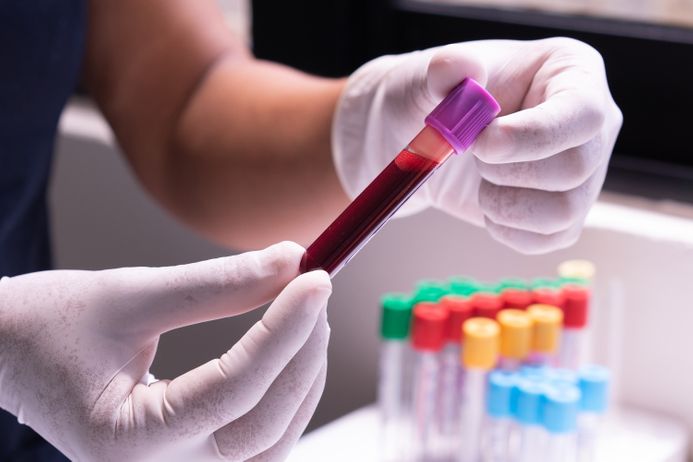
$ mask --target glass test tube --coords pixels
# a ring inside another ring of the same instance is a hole
[[[406,458],[406,446],[401,436],[406,433],[406,417],[409,406],[407,400],[409,395],[406,390],[409,379],[406,372],[409,350],[408,339],[412,305],[410,297],[404,294],[386,294],[382,299],[381,338],[380,371],[378,390],[378,403],[381,422],[380,460],[384,462],[400,462]]]
[[[563,309],[564,313],[564,323],[558,360],[558,366],[575,370],[585,365],[587,342],[587,326],[589,310],[590,291],[587,287],[576,285],[566,285],[562,290],[564,301]]]
[[[577,461],[577,423],[580,401],[580,391],[578,387],[565,383],[563,384],[553,384],[545,391],[541,409],[542,424],[548,433],[544,460],[550,461],[571,462]]]
[[[413,407],[412,411],[413,425],[413,446],[412,453],[414,461],[423,462],[433,459],[438,450],[435,427],[438,407],[438,381],[440,370],[440,353],[443,347],[445,339],[448,317],[447,311],[435,303],[427,302],[422,302],[415,305],[413,312],[413,317],[411,343],[414,357],[413,384]]]
[[[514,417],[517,424],[517,446],[512,448],[517,455],[514,462],[535,462],[543,460],[543,455],[546,447],[548,435],[542,424],[540,411],[546,385],[543,378],[537,375],[532,371],[529,375],[525,374],[517,381],[512,404]]]
[[[511,398],[516,380],[515,374],[497,370],[489,373],[486,400],[486,416],[483,428],[481,447],[481,461],[486,462],[507,462],[511,461],[510,444],[512,425]]]
[[[578,419],[578,456],[579,462],[595,462],[597,458],[597,446],[598,438],[608,406],[608,400],[610,377],[608,369],[600,366],[591,365],[583,367],[579,373],[579,384],[581,393],[580,412]]]
[[[323,232],[307,249],[301,262],[301,272],[317,269],[323,269],[333,276],[351,259],[435,170],[439,166],[448,159],[453,152],[462,153],[471,145],[479,134],[500,111],[500,107],[490,94],[472,79],[467,78],[450,93],[425,119],[426,125],[409,144],[352,202]]]
[[[533,321],[531,316],[526,311],[515,309],[502,309],[497,316],[497,320],[500,326],[500,354],[499,365],[500,369],[510,372],[518,370],[527,357],[529,356],[532,344],[532,333]]]
[[[449,312],[448,325],[446,333],[446,344],[442,352],[439,398],[440,410],[438,417],[438,433],[440,437],[439,442],[441,446],[441,460],[453,460],[457,446],[460,414],[460,405],[462,388],[464,384],[464,370],[460,362],[463,345],[462,329],[465,322],[472,317],[473,309],[469,299],[458,295],[449,295],[441,298],[439,304]]]
[[[528,307],[527,312],[532,319],[533,323],[532,342],[532,351],[528,359],[528,363],[539,366],[548,366],[552,364],[559,347],[563,317],[563,313],[561,309],[556,306],[536,304]]]
[[[465,369],[465,382],[462,390],[458,458],[458,462],[478,462],[480,458],[480,443],[482,426],[485,408],[486,378],[490,370],[494,368],[497,362],[498,352],[498,342],[500,330],[496,321],[486,318],[471,318],[465,322],[463,327],[464,347],[462,353],[462,363]]]

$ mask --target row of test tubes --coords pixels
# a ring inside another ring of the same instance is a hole
[[[463,277],[444,282],[426,281],[419,284],[413,294],[389,294],[384,296],[381,327],[382,343],[379,396],[382,435],[380,439],[381,461],[522,462],[526,461],[579,462],[594,461],[599,422],[606,409],[609,374],[605,368],[585,365],[584,357],[592,272],[583,270],[578,278],[574,276],[528,281],[507,279],[491,286]],[[568,267],[591,268],[586,262]]]

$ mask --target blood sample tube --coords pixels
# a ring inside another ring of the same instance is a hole
[[[590,295],[590,291],[588,287],[577,285],[568,285],[563,287],[562,291],[563,297],[563,313],[564,311],[563,328],[558,363],[560,367],[576,370],[585,365],[585,361],[588,336],[587,327]]]
[[[414,359],[413,382],[413,440],[414,446],[412,451],[413,461],[425,461],[436,457],[439,448],[436,427],[436,415],[438,408],[438,380],[440,372],[440,353],[444,345],[448,318],[448,312],[436,304],[428,302],[421,302],[414,306],[411,342]]]
[[[471,302],[474,308],[475,317],[482,317],[492,319],[496,319],[497,314],[503,307],[503,303],[499,295],[487,292],[479,292],[471,296]]]
[[[462,363],[465,369],[465,381],[462,391],[460,427],[460,437],[458,453],[458,462],[478,462],[480,457],[480,443],[484,412],[486,385],[486,379],[489,371],[493,369],[497,363],[499,335],[500,330],[496,321],[486,318],[471,318],[463,325],[464,345],[462,352]]]
[[[406,429],[406,416],[409,409],[408,399],[410,395],[406,390],[410,382],[407,372],[407,366],[409,362],[409,350],[408,339],[412,305],[410,297],[404,294],[386,294],[382,299],[380,373],[378,391],[378,401],[381,423],[381,460],[385,462],[398,462],[404,459],[406,455],[401,436]]]
[[[528,360],[530,364],[543,366],[552,365],[559,348],[561,331],[563,318],[563,312],[557,307],[549,305],[544,305],[536,304],[528,307],[527,312],[532,319],[533,323],[532,342],[532,351]]]
[[[524,360],[529,356],[532,344],[532,318],[527,312],[515,309],[502,309],[497,316],[497,320],[500,326],[500,352],[499,367],[507,372],[518,371]]]
[[[490,94],[472,79],[467,78],[450,93],[425,119],[425,126],[408,145],[352,202],[307,249],[301,263],[301,272],[317,269],[323,269],[333,276],[352,258],[434,171],[440,165],[454,152],[461,153],[471,146],[478,135],[500,111],[500,107]]]
[[[453,460],[458,438],[461,394],[464,381],[464,370],[460,362],[461,353],[463,346],[463,338],[462,334],[463,324],[473,316],[473,309],[469,298],[456,295],[449,295],[442,298],[439,303],[443,309],[448,310],[448,327],[446,337],[446,343],[442,352],[441,363],[440,388],[439,432],[442,449],[441,454],[441,460]]]

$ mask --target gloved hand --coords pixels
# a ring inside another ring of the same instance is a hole
[[[329,334],[325,309],[332,287],[326,272],[316,271],[298,276],[299,262],[304,250],[294,243],[281,243],[260,251],[187,265],[164,268],[129,268],[101,271],[50,271],[3,279],[0,285],[0,406],[15,414],[72,459],[87,461],[143,461],[274,460],[284,458],[307,424],[321,395],[325,379],[326,351]],[[261,319],[227,353],[175,379],[143,384],[155,354],[160,334],[182,326],[244,313],[277,297]]]
[[[491,92],[501,105],[502,113],[485,129],[467,154],[451,157],[403,207],[404,215],[433,206],[461,219],[486,227],[494,238],[524,253],[539,253],[571,245],[578,237],[588,210],[596,199],[604,180],[609,158],[622,123],[622,115],[609,93],[602,57],[593,48],[572,39],[554,38],[536,41],[484,41],[463,43],[401,55],[381,57],[364,65],[349,78],[337,109],[333,126],[333,154],[338,174],[347,193],[354,197],[401,151],[423,126],[425,117],[450,90],[466,77],[474,78]]]

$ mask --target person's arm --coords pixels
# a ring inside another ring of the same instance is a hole
[[[319,233],[348,202],[338,181],[330,154],[330,133],[334,109],[345,81],[313,77],[281,65],[257,60],[228,30],[215,0],[109,0],[91,2],[85,74],[86,86],[109,120],[129,161],[144,187],[172,213],[201,233],[217,241],[236,248],[256,247],[281,239],[291,239],[306,244]]]

